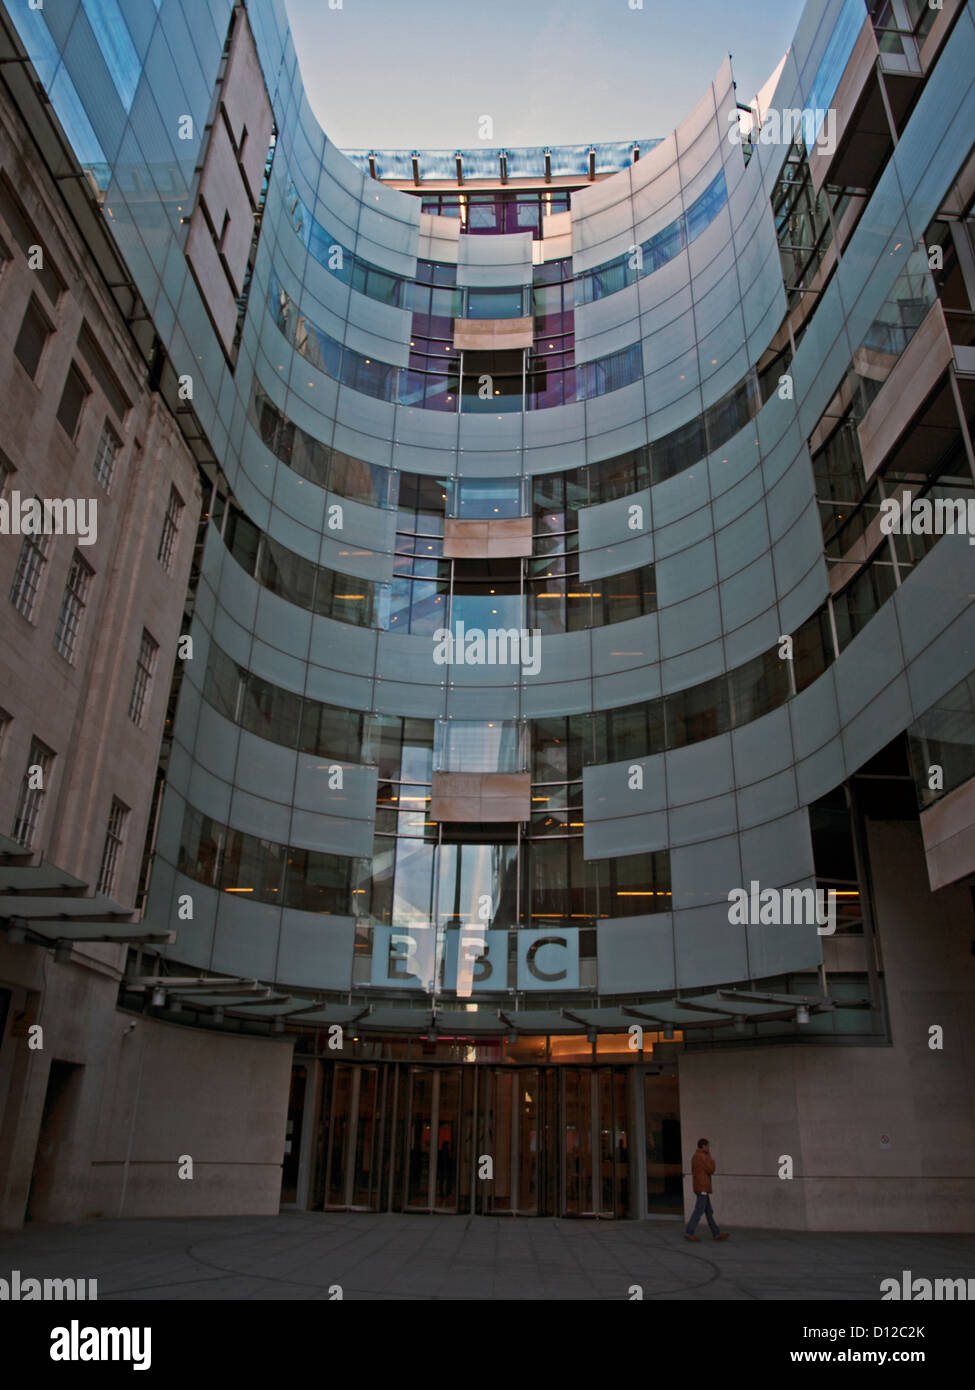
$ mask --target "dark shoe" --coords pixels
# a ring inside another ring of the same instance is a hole
[[[730,1238],[730,1233],[722,1233],[714,1237],[714,1241],[721,1241]]]
[[[700,1239],[694,1235],[689,1234],[685,1232],[684,1235],[684,1239],[695,1243],[700,1243]]]

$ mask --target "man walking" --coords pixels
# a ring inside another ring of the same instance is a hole
[[[715,1162],[710,1153],[709,1139],[699,1139],[691,1164],[692,1185],[696,1198],[696,1204],[685,1232],[685,1239],[699,1244],[699,1238],[693,1233],[702,1215],[706,1217],[712,1235],[715,1240],[723,1240],[729,1238],[728,1234],[721,1232],[714,1218],[710,1197],[712,1190],[711,1179],[716,1167]]]

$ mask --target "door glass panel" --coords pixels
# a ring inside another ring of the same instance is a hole
[[[487,1129],[490,1142],[486,1151],[493,1157],[494,1173],[491,1191],[491,1208],[495,1211],[512,1211],[511,1117],[512,1089],[517,1076],[509,1071],[496,1070],[491,1073],[490,1108],[487,1118]]]
[[[564,1096],[563,1119],[563,1148],[565,1168],[565,1215],[578,1215],[592,1211],[591,1178],[591,1124],[590,1073],[577,1068],[564,1068],[563,1073]]]
[[[413,1069],[411,1073],[411,1103],[408,1135],[407,1188],[407,1207],[429,1209],[429,1183],[431,1156],[432,1105],[435,1073],[431,1070]]]
[[[473,1155],[481,1149],[474,1150],[475,1134],[475,1095],[480,1106],[483,1093],[483,1081],[475,1075],[476,1068],[467,1065],[460,1072],[462,1098],[458,1120],[459,1139],[458,1152],[458,1208],[463,1211],[471,1211],[471,1190]]]
[[[596,1073],[598,1102],[598,1159],[599,1167],[597,1189],[598,1211],[604,1215],[613,1215],[615,1207],[615,1186],[613,1092],[613,1076],[611,1070],[601,1069]]]
[[[379,1142],[380,1116],[377,1104],[379,1088],[379,1072],[376,1067],[360,1068],[360,1084],[357,1127],[355,1141],[355,1160],[352,1205],[377,1209],[379,1173]]]
[[[627,1217],[630,1211],[628,1119],[627,1090],[628,1078],[626,1072],[616,1070],[613,1075],[614,1101],[614,1127],[613,1136],[616,1188],[615,1193],[615,1216],[620,1219]]]
[[[457,1175],[459,1140],[459,1129],[458,1116],[460,1093],[460,1077],[456,1068],[440,1072],[440,1090],[437,1125],[436,1209],[457,1211]]]
[[[536,1069],[525,1069],[516,1074],[519,1102],[519,1169],[518,1210],[523,1214],[537,1214],[539,1201],[538,1181],[539,1161],[539,1115],[541,1110],[539,1090],[540,1074]]]
[[[326,1192],[326,1205],[346,1206],[345,1188],[347,1143],[353,1081],[353,1068],[345,1065],[336,1065],[329,1132],[329,1150]]]
[[[538,1128],[539,1136],[539,1215],[560,1215],[561,1150],[558,1111],[559,1098],[558,1075],[554,1069],[546,1068],[539,1073],[541,1100]]]

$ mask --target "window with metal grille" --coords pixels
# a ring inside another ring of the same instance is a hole
[[[94,462],[94,473],[96,481],[106,492],[110,492],[117,460],[121,449],[121,442],[106,418],[97,447]]]
[[[55,649],[69,661],[73,661],[78,635],[84,614],[93,571],[76,549],[72,558],[54,638]]]
[[[143,629],[129,708],[129,716],[136,725],[141,727],[147,703],[159,646],[147,631]]]
[[[46,343],[52,331],[51,324],[41,308],[37,298],[32,296],[26,310],[14,348],[15,354],[31,378],[35,378]]]
[[[176,488],[172,487],[159,546],[158,559],[167,573],[172,573],[172,567],[184,504]]]
[[[40,818],[44,799],[49,783],[54,753],[36,738],[31,739],[28,761],[17,802],[12,833],[12,838],[27,849],[32,848]]]
[[[85,401],[90,392],[86,379],[73,363],[69,369],[56,417],[70,438],[75,439]]]
[[[24,536],[10,593],[10,601],[23,616],[32,621],[45,566],[47,562],[50,539],[48,535],[31,533]]]
[[[108,895],[114,892],[118,874],[118,869],[124,843],[124,835],[129,809],[117,797],[113,797],[110,812],[97,885],[97,892]]]

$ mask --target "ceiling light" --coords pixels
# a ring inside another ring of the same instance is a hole
[[[153,990],[151,1000],[152,1007],[159,1008],[165,1004],[166,998],[166,993],[162,987],[156,986]]]
[[[808,1024],[809,1020],[809,1008],[805,1005],[801,1005],[796,1008],[795,1021],[799,1025]]]

